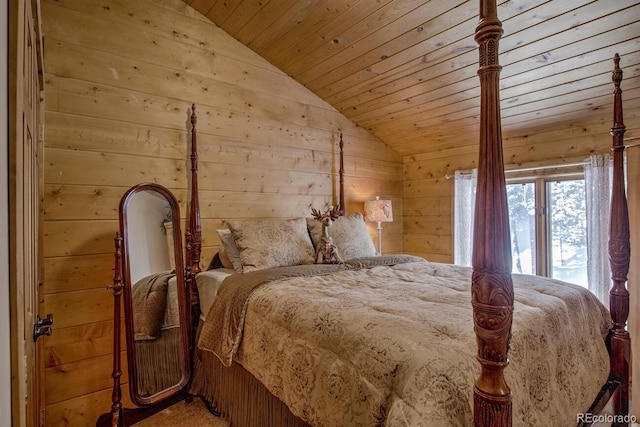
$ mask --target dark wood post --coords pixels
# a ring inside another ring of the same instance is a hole
[[[190,116],[191,128],[191,152],[190,156],[191,164],[191,186],[189,212],[189,224],[188,229],[185,233],[185,250],[186,254],[185,279],[188,294],[189,308],[189,315],[191,323],[190,340],[190,354],[194,355],[195,345],[195,337],[200,314],[199,298],[195,276],[201,271],[200,264],[202,239],[201,228],[200,210],[198,194],[199,190],[198,185],[198,167],[197,134],[196,127],[197,121],[195,104],[192,104],[191,117]]]
[[[114,259],[115,257],[114,270],[114,278],[113,285],[109,287],[113,290],[114,302],[113,367],[112,374],[113,382],[111,411],[103,414],[99,417],[96,423],[96,427],[120,427],[124,425],[123,414],[121,386],[120,381],[122,375],[120,354],[121,350],[121,298],[123,289],[122,266],[122,247],[123,239],[120,233],[116,233],[114,240],[115,246]]]
[[[344,145],[342,132],[341,131],[340,136],[339,146],[340,152],[339,160],[340,158],[339,173],[339,215],[344,216],[346,212],[345,200],[344,189],[344,153],[343,149]]]
[[[502,25],[497,16],[496,0],[480,0],[480,20],[476,30],[475,39],[479,46],[479,74],[481,92],[480,121],[480,146],[475,214],[473,248],[472,301],[474,321],[478,350],[477,357],[481,365],[481,373],[474,386],[474,427],[499,427],[512,426],[511,392],[505,381],[503,372],[509,361],[508,356],[513,310],[513,287],[511,275],[511,256],[510,237],[502,145],[499,88],[499,76],[501,68],[498,62],[498,42],[502,34]]]
[[[191,270],[194,275],[201,271],[200,265],[201,251],[201,225],[198,192],[198,160],[196,126],[197,121],[195,104],[192,104],[191,123],[191,153],[190,157],[191,163],[191,194],[189,224],[189,231],[191,234],[191,255],[187,262],[191,266]]]
[[[619,66],[620,58],[617,53],[614,58],[614,70],[612,74],[612,79],[614,83],[614,106],[613,127],[611,128],[613,157],[613,174],[609,239],[608,250],[612,276],[612,285],[609,292],[610,300],[610,310],[612,318],[612,326],[609,336],[609,347],[611,355],[611,376],[620,383],[614,395],[614,410],[616,414],[625,415],[629,414],[629,372],[630,350],[630,336],[626,328],[629,311],[629,293],[626,287],[630,262],[630,238],[628,209],[625,189],[624,166],[624,143],[623,136],[626,130],[623,122],[622,93],[620,85],[623,73]],[[612,426],[627,426],[629,422],[620,422],[616,419]]]
[[[120,380],[122,373],[120,356],[121,348],[120,341],[121,297],[123,288],[122,269],[122,247],[123,237],[118,233],[116,233],[115,241],[115,251],[114,256],[115,260],[113,292],[114,294],[114,336],[113,349],[114,353],[113,362],[113,371],[112,375],[114,382],[112,394],[112,426],[115,427],[122,425],[122,416],[121,389]]]

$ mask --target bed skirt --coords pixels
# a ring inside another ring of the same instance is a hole
[[[251,374],[240,365],[235,362],[229,367],[225,367],[212,352],[196,350],[190,394],[205,399],[211,406],[215,410],[228,419],[233,427],[262,427],[266,426],[297,427],[309,427],[309,425],[291,413],[288,407],[279,399],[273,395]]]
[[[181,331],[181,327],[171,327],[163,330],[159,337],[155,340],[151,341],[135,341],[136,350],[137,378],[138,393],[142,396],[150,396],[168,388],[177,385],[183,379],[184,373],[184,366]]]

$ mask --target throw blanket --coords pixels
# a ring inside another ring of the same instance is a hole
[[[470,299],[470,268],[426,262],[410,262],[385,266],[342,266],[338,271],[317,276],[285,277],[253,287],[240,310],[241,336],[233,333],[231,357],[240,363],[290,408],[293,413],[313,426],[472,426],[473,385],[479,373]],[[563,427],[576,424],[576,414],[588,408],[607,378],[609,362],[604,340],[611,321],[607,309],[586,289],[549,279],[532,276],[514,275],[515,307],[510,355],[511,363],[506,370],[507,381],[513,392],[514,426]],[[214,351],[217,346],[227,351],[217,355],[223,362],[229,360],[228,345],[215,344],[216,336],[202,336],[198,344],[203,350]],[[215,301],[202,332],[226,333],[206,324],[216,320],[219,301]],[[225,280],[218,298],[229,292],[239,283]]]
[[[167,297],[169,280],[175,276],[175,271],[166,271],[145,277],[136,282],[132,287],[132,295],[134,334],[135,341],[155,340],[160,334],[167,307]]]

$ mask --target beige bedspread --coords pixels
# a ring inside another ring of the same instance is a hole
[[[204,326],[199,345],[204,350],[222,352],[216,355],[226,364],[232,358],[239,362],[302,419],[315,426],[471,426],[472,386],[479,373],[470,299],[470,268],[425,262],[410,262],[396,265],[361,268],[353,265],[340,267],[333,273],[281,278],[245,289],[237,281],[223,284]],[[576,424],[576,414],[588,409],[608,374],[608,359],[604,338],[610,323],[608,311],[585,289],[549,279],[514,275],[515,306],[509,366],[505,375],[514,395],[513,408],[515,426],[565,427]],[[219,308],[220,297],[235,290],[250,296],[246,304],[241,304],[236,322],[244,327],[222,330],[210,324],[221,315],[212,313]],[[227,337],[221,342],[215,340],[222,336]]]
[[[134,336],[136,341],[154,340],[160,335],[162,327],[173,326],[177,325],[179,320],[177,316],[177,294],[175,280],[175,271],[171,270],[152,274],[137,281],[132,287],[132,302],[134,317]],[[174,286],[169,286],[171,282]]]

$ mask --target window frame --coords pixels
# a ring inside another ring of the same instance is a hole
[[[534,222],[535,232],[535,274],[539,276],[551,277],[552,251],[548,244],[551,242],[551,228],[549,210],[551,195],[549,189],[549,184],[555,182],[573,180],[585,180],[584,170],[573,167],[566,171],[560,171],[556,168],[529,170],[515,170],[507,171],[507,176],[505,180],[506,185],[533,183],[535,196],[535,218]]]

